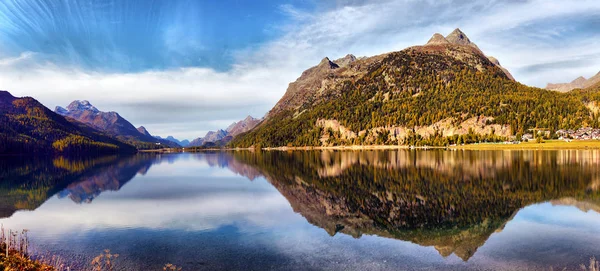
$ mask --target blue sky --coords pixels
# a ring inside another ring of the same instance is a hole
[[[494,56],[522,83],[542,87],[549,82],[566,82],[582,75],[589,77],[600,71],[600,1],[525,0],[511,1],[489,0],[466,1],[460,0],[427,1],[407,0],[269,0],[255,1],[129,0],[125,1],[59,0],[0,0],[0,89],[6,89],[19,96],[33,96],[49,107],[65,106],[74,99],[87,99],[102,111],[117,111],[136,126],[143,125],[153,134],[191,139],[202,136],[208,131],[226,127],[232,122],[250,115],[261,118],[284,93],[289,83],[324,57],[337,58],[350,53],[360,56],[370,56],[425,43],[435,32],[446,34],[459,26],[486,54]]]
[[[3,1],[0,5],[0,30],[4,56],[17,56],[26,51],[39,53],[56,63],[63,65],[77,65],[89,70],[109,72],[134,72],[184,67],[209,67],[219,71],[224,71],[230,68],[233,63],[233,53],[238,50],[258,45],[282,35],[279,25],[287,23],[287,15],[278,7],[292,4],[296,7],[310,9],[311,5],[304,2],[289,0],[247,1],[233,0],[211,1],[175,0],[104,0],[98,1],[82,0],[45,0],[43,1]]]

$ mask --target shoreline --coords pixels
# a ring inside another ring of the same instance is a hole
[[[269,147],[260,149],[263,151],[299,151],[322,150],[346,150],[350,151],[363,150],[395,150],[406,149],[425,150],[434,149],[457,150],[573,150],[600,149],[600,140],[574,140],[569,142],[561,140],[549,140],[541,143],[531,142],[523,142],[516,144],[494,143],[478,143],[455,146],[418,146],[396,145],[362,145],[340,146],[324,146],[288,147]],[[165,149],[141,150],[138,152],[149,153],[166,153],[189,152],[218,151],[256,151],[256,148],[208,148],[204,149],[182,148],[173,149],[169,148]]]

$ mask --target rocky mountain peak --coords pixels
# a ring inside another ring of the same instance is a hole
[[[67,108],[68,111],[89,111],[94,113],[98,113],[101,112],[88,101],[86,100],[81,101],[79,100],[75,100],[68,105]]]
[[[479,53],[483,54],[483,52],[479,49],[477,45],[470,40],[465,33],[458,28],[455,29],[455,30],[445,37],[438,33],[434,34],[427,43],[426,45],[440,45],[451,44],[464,46],[468,46],[476,49]]]
[[[246,132],[250,130],[260,123],[263,120],[255,118],[251,116],[247,116],[245,119],[237,122],[233,122],[225,131],[229,134],[227,135],[236,136],[244,132]]]
[[[330,69],[334,69],[339,68],[339,65],[333,62],[327,57],[326,57],[322,59],[318,66],[319,67],[326,67]]]
[[[438,33],[435,33],[429,40],[427,43],[428,45],[441,44],[446,44],[450,43],[444,36]]]
[[[454,44],[465,45],[471,45],[472,43],[465,33],[463,32],[458,28],[457,28],[447,36],[444,38],[449,42]]]
[[[349,65],[357,60],[356,56],[355,56],[351,54],[347,54],[345,57],[338,59],[334,61],[332,61],[340,67],[344,67]]]
[[[585,77],[581,76],[577,78],[572,81],[571,80],[571,84],[582,84],[586,82],[588,80]]]
[[[151,135],[144,126],[141,126],[136,129],[140,132],[140,133],[144,135],[151,136]]]

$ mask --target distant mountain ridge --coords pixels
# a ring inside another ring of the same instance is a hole
[[[153,148],[153,144],[159,143],[171,147],[180,147],[177,144],[169,141],[161,141],[153,137],[143,126],[139,128],[135,128],[132,124],[117,113],[113,111],[107,112],[100,111],[87,100],[75,100],[68,105],[66,109],[59,106],[56,107],[55,112],[63,116],[68,117],[85,124],[125,142],[138,145],[138,147],[147,148]]]
[[[170,141],[176,143],[182,147],[187,147],[190,143],[190,141],[186,139],[182,140],[179,140],[175,138],[172,136],[168,136],[165,138],[163,138],[159,136],[155,136],[155,138],[162,140],[165,140]]]
[[[228,133],[224,130],[220,129],[216,131],[209,131],[204,137],[198,138],[195,139],[190,142],[189,146],[192,147],[202,146],[208,143],[213,143],[221,140],[228,136]]]
[[[555,83],[557,84],[549,83],[547,84],[546,89],[561,92],[566,92],[570,91],[574,89],[583,89],[591,87],[596,84],[600,83],[600,71],[597,74],[587,79],[585,77],[581,76],[568,83]]]
[[[226,130],[227,134],[232,136],[234,137],[242,133],[249,131],[261,122],[261,119],[257,119],[252,117],[253,116],[247,116],[245,119],[237,122],[232,123]]]
[[[241,134],[249,131],[258,125],[262,120],[248,116],[245,119],[235,122],[228,126],[225,130],[221,129],[214,131],[209,131],[204,137],[200,137],[193,140],[189,142],[188,146],[193,147],[197,147],[204,146],[213,147],[222,146],[226,144],[230,141],[235,137]]]

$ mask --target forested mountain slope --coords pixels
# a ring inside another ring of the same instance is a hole
[[[527,86],[514,81],[508,71],[502,68],[497,60],[486,56],[459,29],[445,38],[437,33],[427,45],[410,47],[401,51],[360,59],[351,56],[338,60],[323,59],[320,64],[305,71],[297,81],[291,84],[283,97],[267,115],[264,121],[254,129],[234,139],[230,146],[239,147],[319,146],[381,144],[416,144],[439,145],[482,140],[504,140],[537,128],[552,131],[563,128],[575,128],[585,126],[598,126],[598,118],[593,109],[596,99],[594,95],[583,96],[577,93],[561,93]]]

